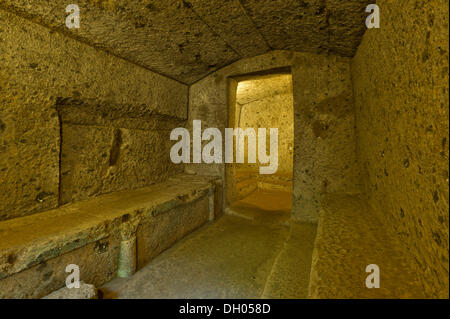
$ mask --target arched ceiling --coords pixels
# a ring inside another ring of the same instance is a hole
[[[66,33],[82,41],[151,70],[190,85],[212,72],[241,58],[255,56],[271,50],[291,50],[307,52],[325,52],[348,57],[353,56],[365,30],[366,6],[374,0],[137,0],[133,1],[117,0],[54,0],[50,1],[34,0],[0,0],[0,8],[17,13],[56,30]],[[66,7],[70,2],[78,4],[81,11],[81,29],[70,29],[65,28]]]

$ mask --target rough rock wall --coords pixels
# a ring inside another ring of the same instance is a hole
[[[56,207],[60,200],[64,202],[118,189],[142,186],[161,179],[181,168],[170,165],[168,144],[171,126],[177,126],[186,118],[188,90],[187,86],[148,71],[130,63],[93,48],[8,12],[0,10],[0,220],[18,217]],[[63,186],[60,183],[60,157],[63,165],[61,169]],[[60,190],[67,191],[69,195],[60,197]],[[63,154],[59,154],[62,143]],[[79,191],[71,193],[77,187]]]
[[[257,57],[244,59],[222,69],[192,85],[190,89],[188,124],[192,126],[192,120],[201,119],[203,127],[216,127],[222,130],[228,126],[229,78],[258,72],[263,74],[269,70],[290,68],[293,76],[294,116],[294,125],[293,218],[316,223],[322,194],[338,192],[358,192],[359,174],[355,151],[353,99],[352,92],[349,59],[334,56],[282,51],[275,51]],[[202,174],[225,176],[225,168],[223,164],[189,164],[189,169]]]
[[[448,84],[449,77],[448,30],[448,1],[439,0],[427,1],[380,1],[381,28],[368,30],[352,64],[357,129],[358,155],[362,168],[363,176],[370,203],[386,227],[396,233],[415,258],[417,272],[421,277],[425,291],[431,297],[448,297],[449,281],[448,237],[449,217],[448,159],[449,117]]]

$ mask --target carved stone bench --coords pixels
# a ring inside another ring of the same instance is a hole
[[[401,246],[394,234],[389,234],[381,222],[375,218],[374,214],[369,208],[366,201],[361,196],[343,195],[329,195],[324,202],[320,214],[313,254],[309,290],[309,298],[334,299],[424,298],[423,290],[414,271],[411,267],[413,263],[410,256]],[[373,264],[379,267],[380,288],[367,288],[366,283],[366,278],[374,272],[366,272],[366,267]]]
[[[79,266],[81,281],[99,286],[117,276],[129,276],[177,241],[216,216],[221,212],[221,185],[217,178],[185,175],[169,178],[166,182],[135,190],[111,193],[87,200],[69,204],[56,209],[28,216],[0,222],[0,298],[40,298],[64,286],[67,275],[65,266],[72,264]]]

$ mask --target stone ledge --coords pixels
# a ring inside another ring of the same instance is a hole
[[[46,212],[0,222],[0,279],[4,278],[71,251],[112,235],[120,234],[124,236],[144,220],[152,218],[181,205],[187,204],[212,193],[214,189],[214,178],[188,175],[179,175],[168,179],[166,182],[135,190],[118,192],[100,196],[96,198],[66,205]]]
[[[329,195],[321,209],[312,261],[311,277],[309,287],[309,298],[332,299],[353,299],[404,298],[424,298],[423,288],[420,284],[416,275],[411,269],[413,263],[409,254],[401,249],[398,241],[393,234],[389,234],[371,211],[365,200],[358,196],[344,195]],[[379,266],[380,272],[380,288],[367,288],[365,283],[368,275],[365,270],[368,264],[375,264]]]
[[[70,289],[66,287],[61,288],[42,298],[43,299],[98,299],[98,292],[95,286],[81,282],[79,288],[72,288]]]

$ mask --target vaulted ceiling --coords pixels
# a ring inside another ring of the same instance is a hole
[[[262,54],[271,50],[291,50],[307,52],[328,53],[349,57],[353,56],[365,30],[366,6],[374,0],[136,0],[132,1],[118,0],[54,0],[50,1],[34,0],[0,0],[0,8],[15,12],[51,28],[68,34],[82,41],[149,69],[187,84],[191,84],[217,69],[243,58]],[[78,4],[81,11],[81,27],[77,29],[66,29],[65,24],[66,14],[65,9],[70,2]]]

